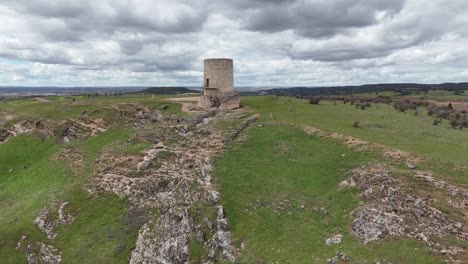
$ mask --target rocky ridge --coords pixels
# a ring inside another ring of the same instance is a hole
[[[195,239],[201,244],[207,253],[204,257],[204,263],[212,263],[222,259],[235,262],[239,250],[232,245],[228,224],[224,209],[219,203],[219,193],[212,185],[212,158],[223,151],[226,144],[226,136],[212,125],[217,119],[228,118],[225,112],[209,111],[190,118],[140,113],[147,111],[143,108],[134,115],[142,117],[132,125],[141,131],[137,137],[154,143],[153,145],[138,157],[113,157],[113,159],[126,160],[125,168],[101,168],[89,188],[90,193],[103,191],[112,192],[123,197],[127,197],[134,208],[158,208],[158,217],[145,223],[140,230],[138,238],[129,263],[187,263],[189,259],[189,242]],[[193,205],[202,203],[216,212],[216,218],[197,220],[192,211]],[[109,156],[102,155],[98,163],[106,164]],[[146,123],[144,116],[157,118]],[[241,129],[237,133],[248,125],[243,124]],[[254,121],[248,119],[247,124]]]

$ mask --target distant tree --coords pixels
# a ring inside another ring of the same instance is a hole
[[[320,98],[316,97],[313,97],[309,98],[309,103],[312,104],[317,104],[315,105],[319,104],[320,100]]]
[[[452,110],[453,108],[451,101],[448,105],[448,108]]]
[[[458,125],[458,120],[456,118],[452,118],[450,121],[450,124],[452,128],[456,128]]]

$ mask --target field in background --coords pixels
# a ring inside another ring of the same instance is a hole
[[[262,97],[243,97],[242,103],[256,112],[260,113],[264,118],[311,126],[337,132],[420,155],[430,157],[443,162],[451,162],[468,165],[468,131],[450,128],[447,120],[438,126],[432,125],[433,117],[428,117],[423,108],[416,117],[413,110],[402,113],[394,110],[391,105],[377,104],[365,110],[358,109],[351,105],[338,102],[336,106],[333,102],[322,102],[318,105],[311,105],[306,100],[268,96]],[[354,121],[359,121],[362,127],[356,128],[352,126]]]

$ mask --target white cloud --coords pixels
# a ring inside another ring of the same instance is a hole
[[[33,0],[5,0],[0,3],[0,85],[54,85],[67,86],[90,85],[199,85],[202,72],[202,59],[208,57],[232,57],[235,61],[236,85],[274,85],[337,85],[388,82],[425,82],[466,81],[468,61],[468,2],[461,0],[446,1],[438,0],[431,1],[413,0],[384,2],[380,1],[316,0],[232,1],[106,0],[99,1]]]

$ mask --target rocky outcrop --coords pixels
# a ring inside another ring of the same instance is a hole
[[[189,259],[189,251],[188,247],[190,238],[193,231],[193,220],[186,209],[170,208],[157,219],[156,223],[150,222],[144,225],[140,232],[136,243],[135,248],[132,252],[130,262],[131,264],[144,263],[187,263]]]
[[[62,202],[57,211],[58,217],[57,219],[52,219],[51,210],[47,208],[42,209],[39,213],[34,222],[42,232],[46,235],[48,239],[54,239],[57,235],[55,229],[60,225],[69,224],[73,222],[74,218],[73,216],[65,212],[64,209],[68,204],[68,202]]]
[[[219,194],[212,184],[212,171],[211,158],[223,151],[225,144],[224,140],[225,136],[219,130],[213,129],[213,123],[217,118],[218,111],[210,111],[191,118],[181,118],[170,116],[164,116],[157,122],[139,122],[139,137],[154,143],[149,149],[135,156],[131,157],[128,161],[109,169],[103,168],[99,170],[89,189],[90,192],[108,191],[127,198],[134,208],[157,208],[159,213],[157,219],[152,219],[141,227],[135,247],[131,255],[130,263],[187,263],[189,259],[189,242],[198,237],[206,252],[205,261],[227,260],[235,261],[238,251],[232,244],[226,216],[223,208],[219,203]],[[205,219],[203,224],[197,222],[192,214],[191,209],[197,203],[218,211],[216,220]],[[113,162],[107,159],[127,160],[126,159],[103,153],[99,159],[97,164],[108,164]],[[206,123],[207,118],[212,121]]]
[[[42,123],[40,122],[36,122],[29,120],[23,120],[8,128],[4,127],[0,127],[0,143],[4,143],[5,142],[9,139],[16,136],[33,132],[36,128],[40,129]]]
[[[57,136],[62,139],[63,142],[68,142],[75,139],[79,138],[83,138],[97,135],[98,134],[104,132],[108,129],[103,123],[93,120],[85,118],[79,119],[69,119],[62,124],[60,126],[55,132],[55,136]]]
[[[41,263],[54,264],[58,264],[62,262],[61,253],[59,250],[50,245],[40,242],[35,242],[27,245],[26,254],[28,263],[32,264]]]
[[[217,251],[220,251],[222,256],[233,263],[236,259],[236,257],[238,254],[238,249],[233,246],[231,242],[231,236],[230,232],[228,228],[228,224],[226,216],[224,210],[222,206],[218,206],[217,217],[217,231],[213,237],[208,243],[210,249],[208,257],[214,259]]]
[[[454,252],[459,250],[451,246],[443,245],[433,239],[433,237],[443,237],[448,235],[466,243],[468,240],[468,230],[464,224],[450,217],[438,209],[431,205],[431,201],[427,197],[421,196],[405,184],[403,180],[392,175],[389,170],[383,165],[377,165],[373,167],[361,168],[354,170],[351,176],[361,191],[360,198],[369,202],[365,205],[356,209],[353,213],[352,231],[366,243],[381,239],[386,236],[404,236],[414,238],[424,242],[430,248],[434,251],[443,252]],[[449,256],[454,263],[459,263],[455,256]]]

